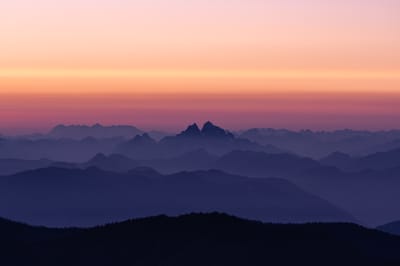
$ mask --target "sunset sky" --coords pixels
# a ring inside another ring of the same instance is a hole
[[[385,129],[400,128],[400,0],[390,0],[155,0],[13,0],[0,2],[0,133],[9,134],[46,130],[58,123],[75,124],[133,124],[139,127],[175,131],[190,123],[211,120],[231,129],[240,129],[250,127],[271,127],[325,129],[349,128],[366,129]]]

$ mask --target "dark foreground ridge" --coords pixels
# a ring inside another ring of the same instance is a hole
[[[89,229],[50,229],[39,227],[32,227],[0,219],[0,252],[1,264],[10,266],[29,265],[86,265],[150,265],[177,266],[250,265],[254,266],[261,265],[400,265],[400,238],[381,232],[364,228],[353,224],[299,224],[295,225],[267,224],[244,220],[223,214],[215,213],[211,214],[192,214],[174,218],[163,216],[132,220]]]

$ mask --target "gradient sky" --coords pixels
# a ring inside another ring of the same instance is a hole
[[[36,130],[43,131],[58,123],[74,123],[134,124],[140,127],[176,130],[193,121],[213,120],[228,128],[265,127],[307,128],[318,129],[353,128],[381,129],[400,128],[400,14],[400,0],[282,0],[276,1],[254,0],[59,0],[14,0],[0,2],[0,133],[21,133]]]

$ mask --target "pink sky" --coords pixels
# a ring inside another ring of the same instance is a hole
[[[176,130],[193,121],[213,120],[233,129],[256,126],[263,127],[274,127],[328,129],[345,127],[379,129],[398,128],[397,122],[400,117],[400,5],[398,0],[285,0],[275,1],[253,0],[148,0],[139,1],[117,0],[14,0],[0,2],[0,132],[13,133],[47,129],[57,123],[80,123],[133,124],[147,128]]]

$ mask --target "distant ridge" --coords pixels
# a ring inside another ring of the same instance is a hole
[[[395,221],[397,222],[393,222],[382,225],[377,227],[377,229],[391,234],[398,235],[400,236],[400,221]]]
[[[287,153],[275,154],[269,154],[264,152],[236,150],[221,156],[214,164],[214,168],[223,170],[232,173],[255,177],[282,177],[287,178],[291,176],[296,176],[306,170],[320,167],[319,163],[309,158],[301,157]]]
[[[239,132],[238,135],[261,144],[270,144],[299,154],[317,159],[324,157],[336,151],[354,156],[363,156],[368,154],[400,148],[400,130],[377,131],[357,130],[353,130],[347,129],[343,130],[323,131],[318,131],[306,130],[296,131],[285,129],[261,128],[254,128],[248,130]]]
[[[400,167],[400,148],[398,148],[382,152],[373,153],[365,156],[356,157],[352,157],[346,154],[335,152],[324,158],[319,161],[326,165],[333,166],[337,167],[343,170],[352,171],[358,171],[370,169],[371,170],[382,170]]]
[[[118,125],[114,126],[104,126],[100,124],[96,124],[92,126],[82,125],[64,125],[60,124],[62,125],[58,125],[51,130],[47,136],[55,138],[60,138],[83,139],[89,137],[100,138],[127,137],[133,137],[139,134],[143,134],[143,131],[133,126]]]
[[[346,212],[326,201],[305,191],[283,179],[253,179],[229,174],[216,170],[183,172],[167,175],[163,175],[147,167],[134,168],[125,173],[120,173],[99,169],[95,163],[100,163],[104,169],[114,168],[116,164],[127,169],[135,164],[129,162],[119,165],[120,158],[114,161],[113,156],[108,157],[98,154],[85,169],[52,167],[28,171],[0,178],[0,213],[5,217],[33,224],[53,226],[90,226],[135,217],[143,217],[161,214],[176,215],[191,212],[210,212],[215,211],[224,212],[246,218],[272,222],[355,221],[353,217]],[[13,209],[8,206],[13,201]]]
[[[94,157],[87,162],[76,166],[82,167],[80,168],[96,167],[103,170],[119,172],[125,172],[133,169],[139,166],[140,166],[139,163],[133,160],[122,155],[115,154],[105,155],[101,153],[99,153]]]

